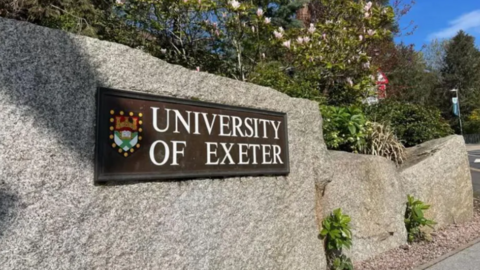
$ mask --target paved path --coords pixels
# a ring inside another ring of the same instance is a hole
[[[427,269],[428,270],[476,270],[480,269],[480,242],[446,259],[438,263]]]

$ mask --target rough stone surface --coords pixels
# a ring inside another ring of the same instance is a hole
[[[173,66],[137,50],[123,46],[10,20],[0,19],[0,106],[2,127],[0,132],[0,264],[2,269],[246,269],[325,269],[325,258],[314,215],[315,187],[324,186],[330,178],[328,155],[322,139],[321,120],[317,104],[306,100],[294,99],[270,89]],[[282,111],[288,114],[289,143],[291,174],[287,177],[249,177],[208,180],[153,182],[129,185],[93,186],[95,95],[97,86],[139,91],[183,98],[197,98],[204,101]]]
[[[400,174],[405,196],[409,194],[431,205],[431,208],[425,212],[426,216],[433,219],[437,222],[436,228],[441,228],[454,223],[460,223],[471,220],[473,216],[473,195],[471,175],[469,169],[469,164],[466,147],[462,136],[451,136],[426,142],[422,144],[407,150],[408,157],[407,162],[401,167]]]
[[[370,258],[406,243],[406,233],[404,222],[405,201],[398,177],[398,173],[394,163],[382,157],[353,154],[341,152],[330,151],[335,173],[332,182],[328,184],[324,192],[321,205],[324,217],[328,216],[335,208],[342,208],[343,212],[352,218],[351,225],[353,237],[353,245],[351,249],[344,252],[355,262]]]

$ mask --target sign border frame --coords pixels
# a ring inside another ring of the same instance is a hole
[[[238,177],[263,176],[287,176],[290,172],[288,129],[287,114],[283,112],[278,112],[261,109],[250,108],[195,100],[182,99],[142,92],[121,90],[112,88],[102,87],[97,87],[96,100],[95,140],[94,175],[94,185],[112,182],[128,182],[171,181],[217,178]],[[261,172],[248,170],[227,172],[194,173],[166,174],[157,173],[153,174],[138,173],[124,174],[101,174],[100,169],[101,155],[104,154],[99,144],[101,138],[107,135],[107,130],[102,130],[100,120],[100,109],[103,101],[102,97],[108,95],[125,98],[171,103],[193,106],[220,109],[232,110],[236,111],[283,117],[286,147],[286,168],[281,170],[264,170]]]

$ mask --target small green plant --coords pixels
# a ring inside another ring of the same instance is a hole
[[[422,227],[427,226],[431,228],[436,224],[433,220],[426,219],[424,216],[424,211],[430,208],[430,205],[426,205],[421,201],[416,199],[412,196],[408,195],[407,198],[408,198],[406,211],[405,216],[405,225],[407,230],[408,236],[408,242],[413,242],[423,240],[425,239],[425,233],[421,229]]]
[[[339,255],[341,256],[335,258],[331,267],[332,270],[353,270],[353,264],[350,258],[349,258],[343,254]]]
[[[321,106],[322,116],[324,120],[323,125],[324,138],[326,144],[329,149],[346,151],[357,153],[363,151],[366,144],[365,137],[366,139],[366,127],[367,121],[361,109],[353,106],[347,107]]]
[[[324,239],[327,256],[327,261],[331,270],[353,270],[353,265],[350,259],[342,253],[342,249],[345,248],[349,249],[352,244],[352,235],[349,224],[352,219],[347,215],[342,214],[341,208],[335,210],[326,218],[322,221],[322,230],[320,233],[320,237]]]

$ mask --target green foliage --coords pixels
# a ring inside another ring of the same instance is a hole
[[[332,265],[330,266],[332,270],[353,270],[353,264],[350,258],[349,258],[343,254],[339,255],[341,256],[336,257],[333,261]]]
[[[405,224],[408,234],[408,241],[411,242],[423,240],[426,234],[421,230],[422,227],[427,226],[432,228],[436,223],[432,220],[426,219],[424,216],[424,211],[429,209],[431,205],[426,205],[421,201],[416,199],[412,196],[408,195],[408,200],[406,206],[405,220]]]
[[[285,60],[298,72],[303,72],[307,71],[310,76],[309,80],[317,82],[319,91],[326,96],[328,105],[344,105],[358,104],[369,95],[374,82],[371,76],[377,69],[371,63],[371,57],[367,52],[370,46],[381,40],[390,38],[392,34],[389,27],[394,18],[392,7],[384,7],[374,4],[366,7],[365,3],[347,0],[314,0],[309,7],[315,12],[311,20],[315,22],[303,29],[292,29],[281,38],[276,40],[285,56]]]
[[[382,156],[394,161],[397,165],[402,163],[406,159],[406,155],[405,148],[401,142],[397,138],[391,130],[389,126],[385,126],[378,123],[372,122],[368,124],[368,134],[366,140],[366,146],[363,153],[373,155]]]
[[[441,73],[443,78],[444,104],[443,102],[444,115],[454,118],[451,108],[451,98],[454,94],[449,91],[455,88],[459,89],[459,102],[462,114],[469,115],[475,109],[480,107],[480,52],[475,45],[475,38],[460,30],[457,35],[446,45],[446,49],[444,57],[444,64]]]
[[[262,56],[274,51],[271,40],[274,27],[270,20],[266,19],[263,9],[249,1],[205,0],[200,1],[192,0],[183,1],[171,0],[160,1],[142,0],[127,0],[117,6],[118,13],[121,19],[138,27],[138,31],[150,36],[145,46],[147,51],[171,63],[179,64],[192,69],[199,67],[201,71],[205,71],[242,80],[247,80],[249,75],[257,64],[263,62]]]
[[[322,229],[319,236],[324,239],[328,263],[331,269],[336,270],[353,269],[351,260],[342,253],[342,249],[345,248],[349,249],[352,244],[352,234],[350,229],[350,225],[351,218],[347,215],[342,214],[341,209],[336,209],[326,218],[322,221]]]
[[[298,73],[296,74],[289,71],[288,67],[283,66],[280,62],[275,62],[270,62],[257,64],[251,76],[251,82],[264,86],[271,87],[292,97],[304,98],[316,101],[320,103],[325,103],[325,98],[317,89],[315,81],[309,81],[304,78],[305,73]]]
[[[424,106],[387,100],[376,105],[367,107],[365,110],[367,117],[370,121],[378,122],[390,126],[397,137],[405,146],[410,147],[424,142],[430,140],[447,136],[453,133],[453,131],[447,122],[442,118],[439,110],[435,108],[429,108]]]
[[[327,218],[323,220],[322,225],[322,230],[320,236],[325,239],[326,245],[327,250],[342,250],[343,247],[350,248],[352,244],[352,237],[349,224],[352,219],[347,215],[342,214],[341,208],[334,210]]]
[[[111,14],[113,2],[98,0],[26,0],[19,1],[17,0],[7,0],[5,1],[0,1],[0,16],[21,20],[25,20],[45,26],[60,29],[79,34],[95,37],[101,37],[101,33],[107,28],[108,18]]]
[[[261,0],[259,1],[253,1],[260,7],[264,8],[266,11],[265,16],[272,18],[272,24],[276,26],[280,26],[286,28],[298,28],[304,26],[302,21],[298,20],[294,16],[299,9],[303,7],[304,4],[308,2],[308,0],[285,0],[267,1]]]
[[[466,119],[464,127],[464,130],[466,134],[473,134],[480,133],[480,109],[476,109],[471,112],[471,113]]]
[[[367,135],[366,128],[367,121],[361,109],[353,106],[348,107],[321,106],[321,110],[324,121],[323,122],[323,131],[326,144],[329,149],[349,151],[350,152],[360,152],[365,148]]]
[[[428,44],[422,52],[423,57],[428,69],[435,72],[440,72],[444,65],[444,61],[446,50],[447,45],[448,47],[449,40],[442,40],[434,39]]]
[[[42,0],[8,0],[0,3],[0,16],[10,17],[72,32],[101,38],[139,48],[171,63],[240,80],[254,82],[272,87],[293,96],[307,98],[335,105],[346,105],[357,104],[368,95],[373,84],[372,76],[376,68],[371,62],[368,48],[378,41],[392,38],[391,27],[395,15],[391,6],[384,6],[384,1],[366,4],[362,1],[338,0],[320,0],[316,1],[298,0],[264,0],[248,1],[226,0],[164,0],[160,1],[144,0]],[[295,12],[307,3],[310,8],[316,6],[320,13],[312,9],[311,19],[305,23],[295,19]]]
[[[437,97],[436,89],[440,83],[440,73],[428,68],[427,64],[424,59],[424,55],[420,52],[415,51],[413,46],[408,46],[404,44],[395,45],[395,51],[394,51],[396,60],[394,69],[388,73],[389,84],[388,85],[388,97],[399,101],[424,105],[431,105]]]

